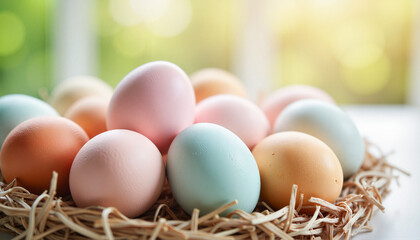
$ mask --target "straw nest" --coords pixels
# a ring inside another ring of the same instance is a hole
[[[358,233],[373,230],[368,224],[377,208],[384,212],[383,198],[389,194],[391,182],[398,180],[397,172],[408,175],[408,173],[390,164],[387,160],[387,155],[369,143],[362,169],[344,183],[340,197],[334,205],[318,198],[311,198],[311,202],[315,205],[313,215],[300,214],[301,203],[295,204],[295,199],[302,199],[297,193],[298,185],[292,188],[290,204],[279,210],[275,211],[263,202],[259,203],[254,213],[250,214],[240,210],[236,210],[226,218],[220,217],[219,213],[236,204],[234,201],[206,215],[199,217],[199,210],[194,210],[192,216],[188,216],[175,202],[169,189],[166,187],[156,204],[140,218],[128,219],[114,208],[91,207],[87,208],[79,208],[69,199],[56,198],[55,193],[57,174],[53,174],[50,190],[40,195],[35,195],[18,186],[13,182],[7,185],[0,180],[0,231],[7,232],[16,235],[15,239],[160,239],[317,239],[349,239]]]

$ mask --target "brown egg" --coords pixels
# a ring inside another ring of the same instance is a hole
[[[237,77],[230,73],[221,69],[211,68],[200,70],[194,73],[190,76],[194,89],[197,104],[203,99],[214,95],[221,94],[231,94],[243,97],[247,97],[246,90],[242,83]]]
[[[289,204],[293,184],[298,185],[298,191],[296,205],[300,203],[300,194],[304,193],[303,205],[310,205],[308,201],[311,197],[316,197],[321,198],[331,203],[336,201],[341,191],[343,182],[343,175],[340,163],[332,150],[324,143],[320,140],[316,138],[306,134],[298,132],[282,132],[271,135],[260,142],[253,150],[253,154],[257,162],[260,171],[261,183],[261,197],[272,207],[279,209]]]
[[[28,120],[18,125],[7,137],[1,150],[1,168],[4,179],[9,183],[16,178],[17,184],[36,194],[40,194],[45,190],[49,189],[52,172],[56,171],[58,174],[57,194],[63,196],[69,193],[69,174],[72,163],[76,155],[83,145],[88,141],[88,137],[82,128],[75,123],[67,119],[60,117],[36,117]]]
[[[96,97],[87,97],[81,99],[76,102],[69,108],[65,114],[65,117],[73,121],[78,124],[83,128],[90,138],[92,138],[97,135],[107,130],[106,123],[106,119],[107,109],[110,101],[104,98]]]

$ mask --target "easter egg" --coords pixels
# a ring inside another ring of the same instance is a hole
[[[276,120],[274,127],[274,132],[291,131],[297,131],[306,133],[315,137],[321,140],[331,148],[337,156],[341,164],[343,172],[345,178],[348,178],[358,170],[363,162],[365,153],[365,146],[364,141],[355,125],[348,115],[347,115],[337,106],[322,101],[310,99],[298,101],[290,105],[285,109],[281,113]]]
[[[108,129],[126,129],[138,132],[150,139],[158,148],[162,154],[166,153],[171,142],[178,133],[193,123],[194,119],[195,105],[195,100],[193,88],[188,77],[183,70],[173,63],[162,61],[157,61],[145,64],[135,69],[126,76],[117,86],[110,103],[107,115],[107,125]]]
[[[26,120],[34,117],[45,116],[59,116],[56,110],[45,102],[33,97],[25,95],[19,94],[11,94],[0,97],[0,149],[4,141],[9,133],[18,125]]]
[[[312,205],[307,201],[312,197],[321,198],[333,204],[340,194],[343,182],[343,173],[339,162],[333,151],[324,143],[315,137],[299,132],[281,132],[269,136],[256,145],[252,152],[257,162],[260,171],[261,179],[261,196],[263,200],[276,209],[280,209],[289,204],[293,185],[296,184],[298,188],[296,207],[299,203],[301,193],[304,193],[303,206]]]
[[[77,101],[85,97],[92,96],[103,97],[101,98],[110,99],[114,90],[107,83],[100,79],[92,76],[75,76],[66,79],[58,84],[53,90],[50,97],[49,101],[52,106],[62,115],[64,115],[68,109],[70,107]]]
[[[160,195],[163,187],[165,176],[165,169],[161,154],[155,145],[148,139],[139,133],[128,130],[118,129],[105,132],[96,136],[87,142],[76,156],[70,172],[70,187],[72,196],[77,206],[82,207],[94,206],[115,207],[122,213],[128,217],[135,217],[141,215],[150,208]]]
[[[214,95],[221,94],[231,94],[243,97],[247,97],[246,89],[241,81],[237,77],[230,73],[224,70],[215,68],[207,68],[198,71],[194,73],[190,76],[193,85],[197,103],[206,98]]]
[[[208,213],[234,200],[238,200],[238,204],[221,213],[223,217],[235,209],[241,209],[249,213],[253,211],[258,201],[260,190],[260,177],[257,165],[253,156],[248,147],[233,133],[225,128],[215,124],[209,123],[197,123],[185,129],[175,138],[170,147],[167,158],[167,167],[168,181],[172,192],[177,202],[187,213],[191,214],[194,208],[200,209],[200,216]]]
[[[274,123],[279,114],[290,104],[296,101],[306,99],[315,99],[327,102],[335,105],[335,102],[331,96],[322,90],[318,88],[307,85],[291,85],[279,89],[266,97],[261,105],[261,107],[265,113],[272,127],[274,126]]]
[[[245,144],[251,149],[260,141],[270,133],[270,125],[265,115],[257,105],[247,99],[233,95],[225,94],[210,96],[197,104],[195,119],[195,123],[204,122],[215,123],[228,129],[240,137]]]
[[[66,112],[64,116],[69,119],[73,121],[82,127],[88,135],[90,139],[91,138],[107,130],[106,123],[106,115],[108,107],[109,100],[104,98],[92,96],[83,98],[75,102]]]
[[[53,171],[58,172],[57,193],[62,196],[69,194],[69,174],[71,166],[76,155],[82,146],[88,141],[88,137],[81,127],[75,123],[65,118],[59,117],[36,117],[28,120],[18,125],[7,137],[1,150],[1,168],[4,179],[9,183],[16,178],[18,185],[24,187],[32,193],[40,194],[44,191],[49,189]]]

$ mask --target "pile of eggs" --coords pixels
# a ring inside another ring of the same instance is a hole
[[[124,77],[114,90],[101,80],[91,77],[76,77],[65,80],[54,89],[47,103],[29,96],[13,94],[0,97],[0,166],[5,181],[9,183],[15,179],[17,184],[38,195],[48,189],[53,170],[59,173],[57,193],[62,196],[70,194],[78,207],[94,206],[115,207],[128,217],[136,217],[146,212],[158,199],[165,183],[165,176],[177,203],[190,215],[195,207],[202,215],[234,200],[239,203],[220,214],[225,216],[235,209],[252,212],[260,198],[277,210],[289,204],[293,184],[298,185],[298,196],[304,195],[303,205],[310,207],[309,199],[316,196],[334,204],[340,194],[344,179],[358,171],[364,158],[365,148],[363,140],[351,119],[338,107],[330,96],[321,90],[313,87],[300,85],[284,87],[271,94],[259,106],[249,100],[244,87],[238,79],[230,73],[217,69],[203,69],[189,77],[182,69],[170,62],[158,61],[141,65]]]

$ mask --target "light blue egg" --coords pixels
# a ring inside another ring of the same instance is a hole
[[[167,167],[168,181],[173,194],[177,202],[187,213],[191,214],[194,208],[200,209],[200,216],[208,213],[234,200],[238,200],[238,204],[230,208],[220,215],[224,216],[236,209],[241,209],[249,213],[253,211],[258,201],[261,187],[258,167],[254,158],[249,149],[241,139],[233,133],[225,128],[215,124],[209,123],[198,123],[187,128],[180,133],[173,141],[169,149],[167,160]]]
[[[333,104],[311,99],[306,99],[295,102],[286,107],[279,115],[276,120],[274,126],[274,132],[289,131],[299,131],[313,136],[321,140],[329,146],[334,152],[338,158],[342,167],[344,178],[348,178],[352,175],[359,169],[363,162],[365,153],[365,146],[364,141],[355,125],[348,115],[343,112],[340,108]]]
[[[12,129],[21,123],[31,118],[41,116],[59,116],[55,109],[46,103],[36,98],[30,96],[19,94],[11,94],[0,97],[0,149],[5,139]]]

